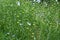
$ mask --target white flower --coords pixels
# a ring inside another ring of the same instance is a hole
[[[58,0],[55,1],[57,2]]]
[[[20,6],[20,2],[18,1],[17,0],[17,5]]]
[[[33,0],[35,1],[37,0]]]
[[[39,3],[42,1],[40,0],[35,1]]]

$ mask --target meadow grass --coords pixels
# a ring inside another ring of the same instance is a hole
[[[49,3],[51,4],[41,3],[34,2],[23,0],[19,0],[19,2],[18,4],[18,0],[0,0],[0,40],[60,40],[60,3],[54,2],[56,1]]]

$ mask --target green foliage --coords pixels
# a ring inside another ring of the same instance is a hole
[[[47,2],[40,3],[34,2],[34,3],[30,1],[24,0],[19,0],[20,3],[18,3],[18,0],[0,0],[0,40],[60,40],[60,13],[59,15],[60,11],[60,3],[55,1],[50,0],[52,1],[49,3],[45,3]]]

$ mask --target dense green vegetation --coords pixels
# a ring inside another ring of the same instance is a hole
[[[39,2],[35,2],[24,0],[18,0],[20,1],[16,0],[0,0],[0,40],[60,40],[60,2],[57,1],[57,3],[55,0],[51,0],[48,2],[47,0],[45,3],[45,1],[38,3]]]

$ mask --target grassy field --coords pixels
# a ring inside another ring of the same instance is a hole
[[[0,0],[0,40],[60,40],[60,2],[57,2],[53,1],[50,3],[42,2],[44,3],[33,2],[25,0],[18,0],[20,1],[16,0]]]

